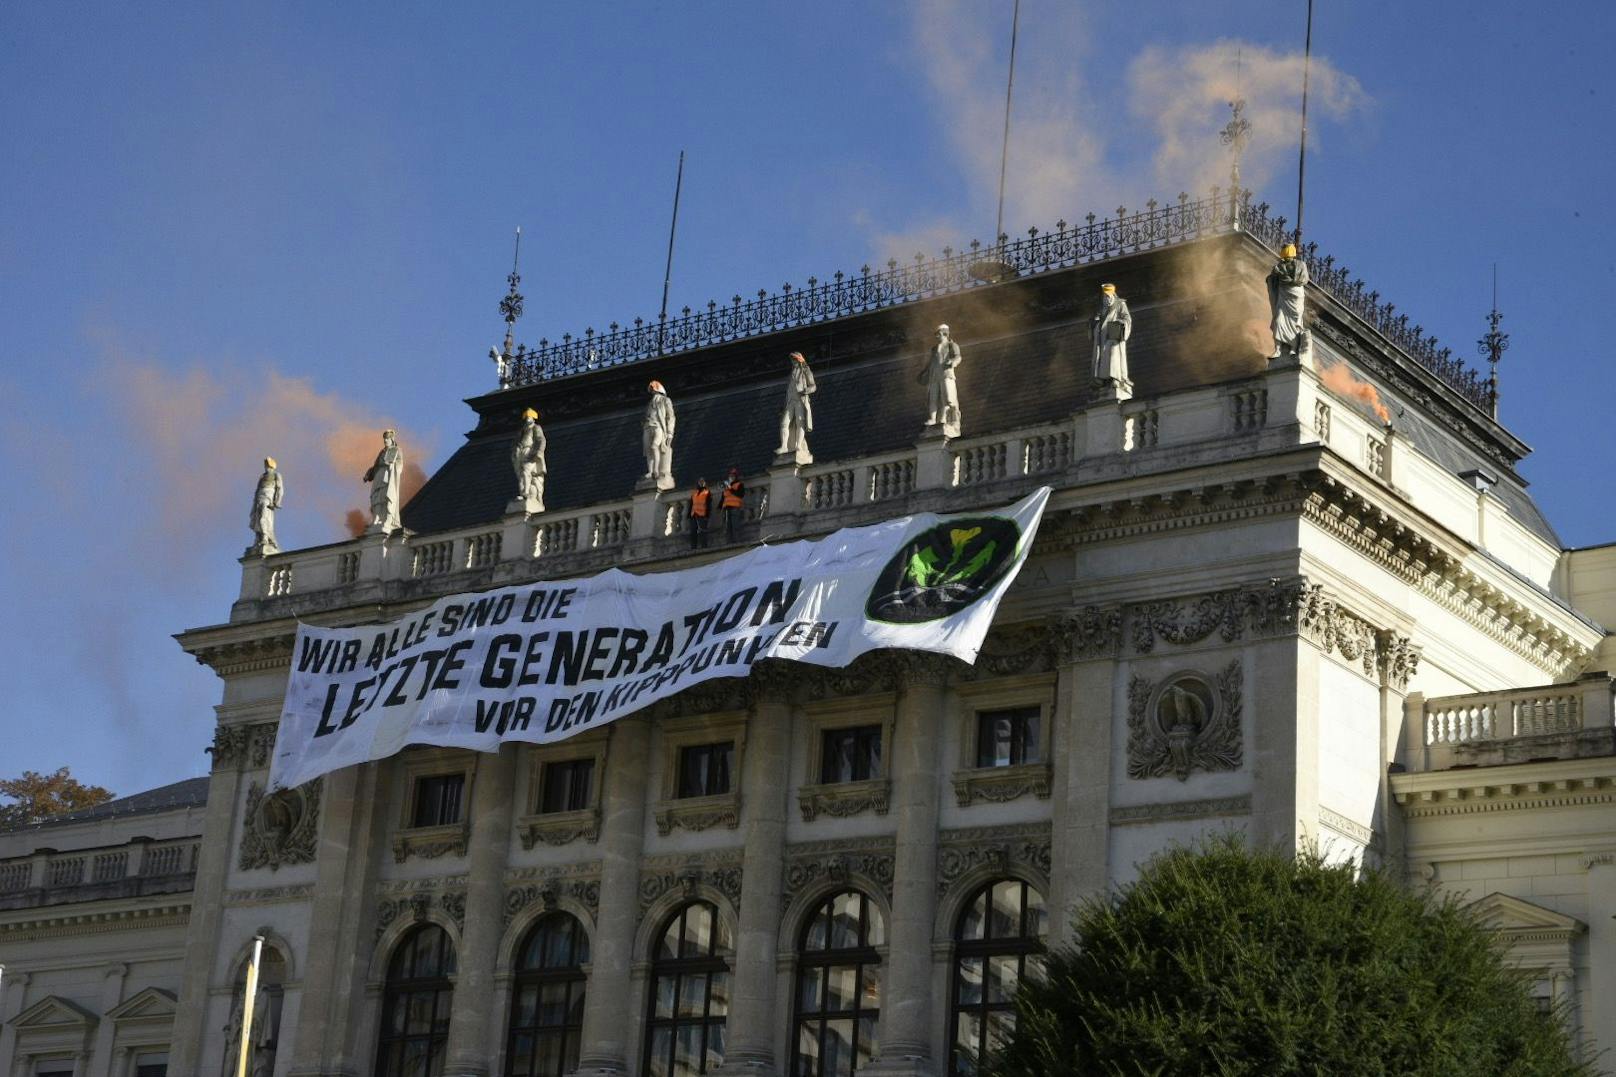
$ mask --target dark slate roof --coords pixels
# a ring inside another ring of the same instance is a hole
[[[496,521],[516,491],[509,454],[522,408],[537,407],[547,438],[546,508],[554,512],[629,497],[643,469],[640,424],[650,378],[664,382],[676,409],[674,476],[683,488],[703,475],[716,484],[732,464],[757,477],[772,463],[791,350],[804,351],[818,380],[811,447],[820,463],[911,448],[921,432],[926,392],[918,380],[938,322],[947,322],[964,350],[958,377],[966,437],[1066,418],[1077,408],[1088,385],[1091,354],[1089,322],[1101,282],[1114,281],[1136,320],[1128,355],[1137,399],[1262,372],[1263,354],[1247,340],[1249,321],[1266,319],[1266,299],[1244,278],[1220,280],[1187,297],[1163,250],[861,315],[835,322],[497,393],[469,402],[481,413],[479,426],[405,508],[403,523],[417,533],[450,530]],[[1239,249],[1222,243],[1217,255],[1228,263]]]
[[[28,825],[35,829],[129,816],[200,807],[207,801],[210,778],[197,777],[111,800],[92,807],[52,816]]]
[[[547,437],[546,509],[557,512],[630,497],[643,468],[640,423],[649,379],[662,380],[676,407],[674,476],[683,489],[702,476],[716,484],[733,464],[749,477],[761,476],[772,461],[791,350],[807,354],[818,382],[811,447],[819,464],[895,451],[915,445],[924,415],[924,389],[918,382],[938,322],[948,322],[964,353],[958,376],[966,437],[1059,420],[1073,413],[1087,391],[1091,352],[1089,324],[1102,282],[1114,282],[1135,316],[1128,361],[1139,403],[1174,391],[1252,377],[1264,371],[1268,306],[1263,282],[1273,256],[1249,237],[1230,235],[1135,254],[794,329],[488,394],[468,402],[479,414],[478,426],[403,510],[405,527],[424,534],[498,522],[516,489],[509,455],[524,407],[537,408]],[[1393,421],[1417,447],[1455,474],[1479,467],[1501,478],[1493,491],[1526,527],[1558,547],[1558,539],[1510,468],[1486,461],[1433,418],[1410,407]],[[1466,404],[1447,418],[1468,426],[1473,437],[1500,445],[1500,460],[1512,462],[1526,448]],[[1320,314],[1346,326],[1352,321],[1321,296]],[[1422,373],[1407,360],[1405,374]]]

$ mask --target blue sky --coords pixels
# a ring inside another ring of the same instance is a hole
[[[385,420],[405,431],[406,450],[431,470],[471,425],[461,399],[487,389],[513,226],[523,225],[524,341],[656,313],[676,154],[689,153],[671,306],[675,309],[991,233],[1010,1],[676,4],[7,4],[0,8],[0,465],[7,491],[0,503],[0,637],[11,687],[0,715],[0,774],[67,765],[123,793],[203,772],[218,682],[174,645],[172,632],[224,620],[236,594],[256,457],[277,454],[289,480],[282,544],[307,546],[341,537],[341,510],[364,495],[348,461]],[[1608,506],[1613,354],[1602,320],[1616,299],[1615,121],[1607,65],[1616,16],[1606,2],[1464,5],[1319,0],[1307,231],[1445,343],[1472,355],[1497,261],[1512,347],[1503,370],[1503,421],[1537,449],[1523,470],[1567,545],[1616,541]],[[1276,205],[1294,200],[1292,110],[1303,3],[1024,0],[1006,223],[1014,233],[1221,178],[1227,165],[1215,139],[1235,58],[1258,128],[1246,175]]]

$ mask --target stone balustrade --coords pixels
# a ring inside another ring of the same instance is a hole
[[[178,892],[189,889],[196,870],[200,842],[194,838],[156,842],[140,839],[124,845],[65,851],[43,848],[28,856],[0,861],[0,909],[30,908],[47,905]]]
[[[746,523],[764,526],[770,541],[810,535],[851,522],[865,522],[856,510],[892,502],[892,514],[921,509],[953,510],[947,491],[982,488],[984,497],[1007,500],[1045,476],[1064,485],[1113,476],[1122,465],[1137,475],[1181,465],[1197,453],[1226,460],[1228,438],[1238,438],[1253,452],[1322,443],[1361,471],[1401,490],[1406,484],[1422,505],[1476,505],[1476,491],[1399,439],[1357,408],[1336,407],[1311,368],[1290,366],[1249,380],[1184,390],[1156,399],[1093,402],[1063,421],[958,439],[920,438],[912,449],[860,458],[781,467],[748,479]],[[255,604],[373,584],[482,573],[465,588],[532,578],[534,561],[554,562],[557,572],[586,574],[607,565],[665,558],[681,554],[688,490],[680,489],[506,520],[446,534],[364,535],[344,543],[243,559],[242,602]],[[1495,505],[1494,533],[1520,526]],[[1319,364],[1341,361],[1319,344]],[[459,578],[436,583],[432,590],[463,585]]]
[[[1613,708],[1612,677],[1597,671],[1571,683],[1480,693],[1427,698],[1415,692],[1405,702],[1410,761],[1424,769],[1441,769],[1448,766],[1586,754],[1580,745],[1586,740],[1594,748],[1616,734],[1616,712]]]

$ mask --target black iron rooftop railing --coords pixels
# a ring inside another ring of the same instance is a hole
[[[678,317],[655,321],[636,318],[632,326],[610,325],[604,333],[588,328],[580,338],[565,333],[560,341],[541,340],[537,347],[518,346],[506,359],[502,388],[522,386],[817,323],[990,285],[997,280],[1034,275],[1244,229],[1276,250],[1290,237],[1284,216],[1270,216],[1267,203],[1252,204],[1249,191],[1213,189],[1209,197],[1193,200],[1183,193],[1172,203],[1147,202],[1145,211],[1131,214],[1122,206],[1108,219],[1089,214],[1082,225],[1059,221],[1054,232],[1031,228],[1024,239],[1001,238],[988,248],[973,239],[967,251],[944,248],[941,258],[929,259],[917,252],[911,266],[890,259],[883,270],[864,265],[856,276],[837,271],[829,281],[810,277],[805,288],[785,284],[777,294],[760,289],[752,299],[734,295],[727,305],[711,300],[703,311],[684,307]],[[1320,256],[1315,243],[1303,248],[1312,280],[1395,345],[1479,408],[1488,409],[1486,380],[1386,302],[1330,256]]]

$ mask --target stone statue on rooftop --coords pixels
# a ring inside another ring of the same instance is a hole
[[[372,465],[364,474],[363,481],[370,483],[370,503],[372,520],[368,530],[374,533],[390,534],[401,529],[401,490],[403,466],[402,453],[397,441],[395,429],[383,430],[383,446]]]
[[[927,387],[928,412],[925,425],[929,434],[937,427],[944,437],[953,438],[960,436],[961,417],[956,384],[956,370],[962,359],[959,344],[952,339],[949,325],[941,324],[936,329],[937,342],[930,351],[927,366],[921,370],[918,381]]]
[[[529,407],[524,411],[522,429],[513,445],[511,457],[517,480],[517,494],[506,510],[512,513],[536,514],[544,511],[544,491],[547,474],[546,450],[547,442],[542,428],[538,423],[538,412]]]
[[[264,555],[278,552],[279,548],[275,533],[275,513],[282,504],[284,492],[284,483],[274,458],[266,457],[264,461],[264,471],[259,480],[255,490],[249,522],[255,541],[249,550],[249,554]]]
[[[816,381],[802,353],[793,351],[790,355],[791,368],[787,380],[785,402],[780,424],[780,444],[776,451],[779,456],[791,456],[798,465],[812,462],[807,435],[814,429],[811,397],[817,390]]]
[[[675,421],[674,407],[661,382],[653,380],[648,385],[649,397],[642,425],[642,439],[647,468],[639,483],[643,488],[670,489],[674,486],[671,463]]]
[[[1300,355],[1308,343],[1304,320],[1305,287],[1310,278],[1306,261],[1299,258],[1296,245],[1288,243],[1282,249],[1280,259],[1267,276],[1267,287],[1271,310],[1271,327],[1274,339],[1274,348],[1270,360]]]
[[[1092,347],[1092,374],[1095,381],[1131,396],[1132,384],[1129,376],[1127,354],[1127,342],[1131,336],[1132,318],[1127,302],[1118,295],[1115,284],[1106,283],[1101,285],[1101,305],[1091,319]]]
[[[496,368],[497,383],[501,389],[507,387],[509,380],[509,366],[505,355],[498,347],[490,347],[489,356]]]

